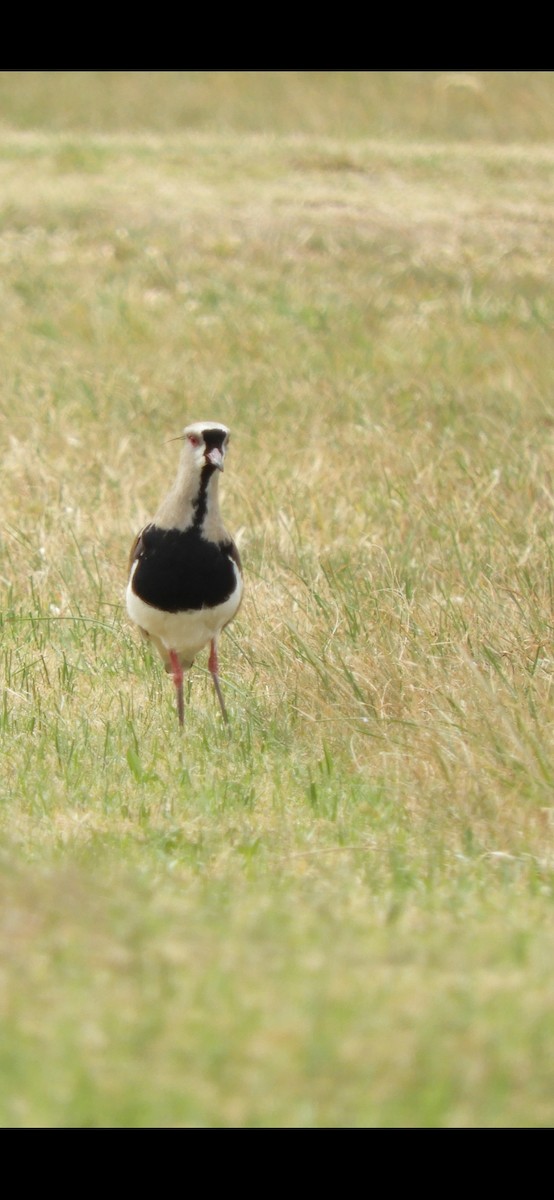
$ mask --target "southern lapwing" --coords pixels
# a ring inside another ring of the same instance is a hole
[[[230,435],[227,427],[217,422],[203,421],[186,426],[182,435],[183,447],[175,481],[153,518],[138,534],[131,549],[126,599],[128,614],[159,652],[176,688],[179,723],[184,725],[183,671],[191,667],[197,654],[210,642],[209,667],[224,720],[228,719],[218,677],[217,639],[221,631],[235,616],[242,600],[243,584],[240,558],[237,548],[221,521],[218,496],[219,473],[223,468]]]

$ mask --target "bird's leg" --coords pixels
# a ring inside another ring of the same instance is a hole
[[[224,721],[228,724],[228,717],[219,682],[219,676],[218,659],[215,637],[210,644],[210,652],[208,665],[212,678],[221,709]]]
[[[173,681],[176,687],[177,699],[177,704],[179,723],[181,727],[184,725],[184,709],[183,686],[183,670],[177,653],[172,649],[169,653],[172,671]]]

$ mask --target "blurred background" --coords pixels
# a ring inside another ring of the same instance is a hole
[[[134,72],[0,72],[0,124],[21,129],[104,131],[149,130],[164,133],[174,130],[196,130],[323,134],[330,137],[439,139],[496,141],[543,140],[554,137],[554,76],[552,72],[507,71],[487,72],[242,72],[232,71]]]

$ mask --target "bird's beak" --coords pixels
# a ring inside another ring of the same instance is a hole
[[[205,457],[207,461],[220,470],[223,471],[224,456],[220,448],[214,447],[206,453]]]

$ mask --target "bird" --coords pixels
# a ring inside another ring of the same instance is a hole
[[[135,537],[129,557],[126,605],[128,616],[157,650],[175,685],[179,726],[184,726],[183,673],[192,666],[196,656],[210,643],[208,665],[224,721],[228,724],[228,716],[220,685],[217,647],[220,633],[237,614],[243,595],[243,572],[238,548],[223,524],[219,509],[218,486],[230,439],[230,430],[225,424],[213,421],[198,421],[186,426],[178,439],[183,442],[176,477],[152,519]]]

